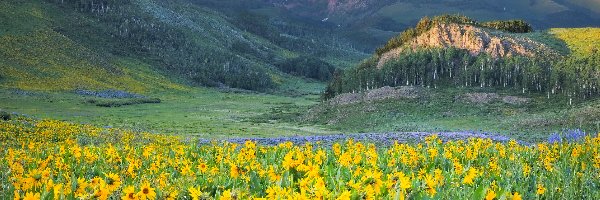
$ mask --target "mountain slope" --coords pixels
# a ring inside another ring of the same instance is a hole
[[[303,26],[285,18],[280,20],[298,26],[285,32],[279,30],[269,21],[262,24],[270,35],[249,31],[242,24],[242,16],[231,16],[218,10],[185,0],[168,1],[140,0],[116,1],[32,1],[18,1],[10,0],[0,2],[0,15],[4,19],[1,23],[4,30],[0,30],[0,37],[8,44],[2,46],[0,61],[0,82],[4,87],[37,90],[59,90],[115,88],[120,89],[137,88],[136,91],[147,90],[138,85],[151,85],[152,80],[160,80],[166,84],[174,82],[181,84],[239,88],[263,91],[275,90],[286,80],[295,78],[281,71],[273,64],[297,57],[311,51],[330,53],[312,55],[319,59],[342,66],[362,58],[364,54],[349,47],[345,41],[324,37],[320,34],[308,35],[293,35],[293,31],[302,30]],[[327,35],[327,27],[317,28]],[[309,44],[305,42],[316,38],[320,39]],[[143,77],[147,80],[140,80],[134,76]],[[252,12],[247,16],[258,16]]]
[[[5,19],[0,22],[0,27],[4,28],[0,33],[0,81],[3,87],[31,90],[50,90],[54,91],[80,89],[84,88],[91,89],[100,89],[109,88],[139,92],[144,92],[157,89],[182,89],[181,85],[169,81],[161,74],[134,60],[125,58],[109,59],[98,53],[76,42],[62,34],[52,29],[52,25],[45,17],[44,9],[39,3],[25,2],[14,4],[4,1],[0,5],[0,18]]]
[[[533,21],[536,26],[558,25],[557,23],[563,23],[566,21],[554,20],[547,18],[553,15],[563,13],[580,13],[576,15],[566,16],[566,18],[561,20],[571,21],[581,19],[599,19],[593,15],[600,12],[600,2],[592,0],[578,0],[574,1],[554,0],[532,0],[528,1],[514,0],[501,1],[487,0],[432,0],[426,1],[412,0],[306,0],[262,0],[284,8],[285,8],[302,15],[315,17],[320,19],[327,17],[339,23],[351,23],[355,20],[376,15],[393,18],[399,22],[405,24],[415,21],[424,16],[445,13],[461,11],[461,13],[470,15],[477,14],[475,17],[486,20],[510,17],[515,18],[524,18],[529,21]]]
[[[531,0],[527,1],[517,0],[496,1],[494,0],[441,0],[425,1],[401,0],[380,10],[377,14],[391,18],[402,24],[410,24],[415,22],[421,17],[429,15],[437,15],[445,13],[459,13],[473,17],[482,20],[503,20],[515,18],[523,19],[533,24],[536,28],[588,26],[600,24],[600,19],[598,16],[600,5],[597,1],[591,0],[568,1],[558,0]]]
[[[388,40],[397,33],[417,22],[421,17],[439,15],[449,13],[458,13],[482,20],[505,20],[517,18],[528,21],[537,29],[545,29],[555,27],[575,27],[600,26],[600,1],[592,0],[507,0],[503,1],[489,0],[363,0],[262,0],[300,16],[310,17],[316,20],[323,20],[327,18],[326,22],[335,24],[348,31],[348,36],[362,42],[365,50],[373,51],[380,44]]]

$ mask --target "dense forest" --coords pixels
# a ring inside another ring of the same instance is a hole
[[[322,60],[312,56],[300,56],[300,57],[289,59],[276,64],[276,65],[281,71],[292,74],[297,76],[301,76],[318,80],[323,81],[327,81],[331,79],[333,74],[336,69],[334,66]]]
[[[524,93],[535,93],[546,94],[549,98],[555,95],[562,95],[577,98],[589,98],[599,95],[600,79],[600,56],[598,52],[585,56],[571,56],[563,59],[541,58],[535,58],[516,56],[499,59],[495,59],[488,55],[471,56],[468,51],[452,48],[446,49],[423,49],[401,55],[393,61],[386,63],[380,70],[376,66],[376,59],[372,58],[356,67],[345,71],[337,71],[324,94],[324,98],[330,98],[340,93],[355,92],[378,88],[385,86],[419,86],[431,88],[450,87],[486,87],[512,89]]]

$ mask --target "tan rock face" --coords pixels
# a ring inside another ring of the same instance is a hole
[[[415,50],[421,48],[447,48],[452,47],[469,51],[471,55],[475,56],[485,52],[495,58],[499,58],[517,55],[528,56],[534,56],[542,50],[549,50],[549,48],[542,44],[531,40],[525,37],[517,37],[508,35],[501,32],[477,27],[471,25],[449,24],[437,23],[427,32],[415,38],[403,46],[390,51],[381,55],[377,67],[380,68],[388,61],[398,57],[403,51],[410,50]]]

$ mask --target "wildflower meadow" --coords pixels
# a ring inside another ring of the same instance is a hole
[[[260,145],[250,140],[242,144],[216,141],[203,145],[189,137],[133,132],[125,130],[104,128],[50,120],[35,120],[21,117],[13,120],[0,122],[0,141],[2,146],[0,164],[0,199],[209,199],[488,199],[600,199],[600,137],[587,135],[576,141],[523,145],[513,140],[503,143],[477,138],[444,142],[435,136],[427,137],[422,143],[397,143],[385,146],[348,140],[328,145],[318,143],[294,144],[289,142],[271,146]]]

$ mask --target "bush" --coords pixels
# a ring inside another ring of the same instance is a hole
[[[9,113],[5,111],[0,111],[0,120],[2,120],[6,121],[11,120],[11,116],[10,113]]]
[[[161,100],[158,98],[138,98],[136,99],[114,100],[106,101],[94,101],[96,106],[103,107],[118,107],[130,105],[140,104],[157,103],[161,103]],[[88,100],[88,102],[92,102],[90,101]]]
[[[507,21],[495,21],[485,22],[481,23],[481,26],[488,28],[490,28],[508,32],[517,33],[528,33],[533,31],[533,29],[530,24],[529,24],[522,20],[509,20]]]

